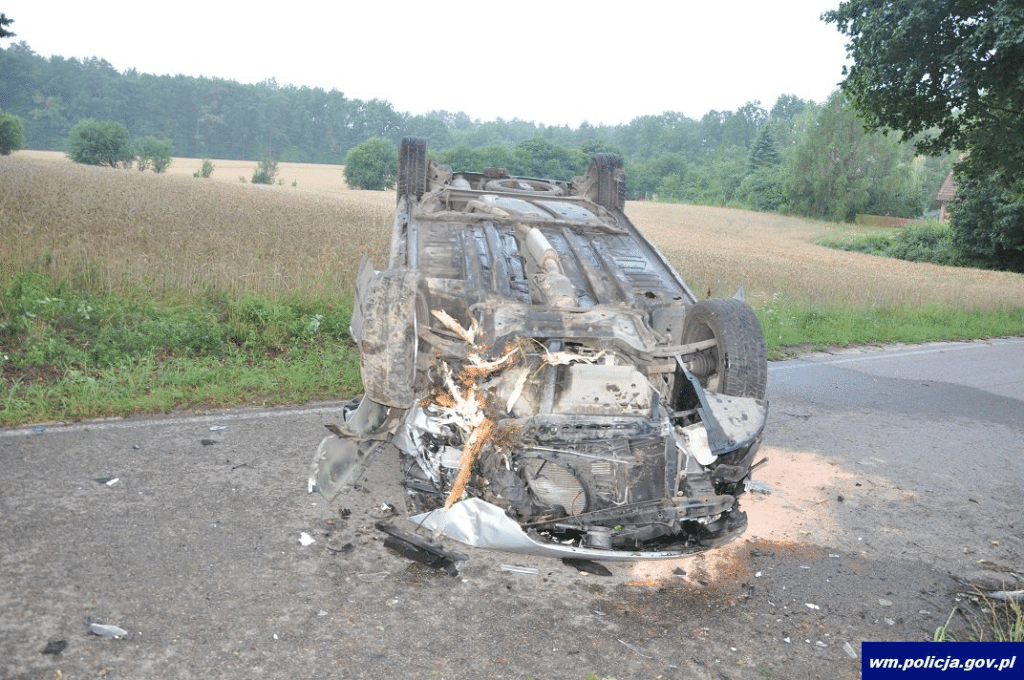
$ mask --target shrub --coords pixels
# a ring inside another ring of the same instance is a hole
[[[911,261],[926,262],[943,265],[956,265],[960,262],[959,251],[955,244],[952,226],[935,220],[908,224],[898,231],[851,235],[833,238],[822,238],[816,241],[819,245],[844,250]]]
[[[153,171],[157,173],[162,173],[170,166],[173,146],[170,140],[156,138],[148,135],[137,147],[137,162],[139,170],[144,170],[148,167],[152,167]]]
[[[889,252],[891,256],[902,260],[929,262],[937,264],[955,264],[958,259],[951,226],[940,222],[929,221],[916,224],[909,224],[894,236]]]
[[[8,155],[12,152],[24,148],[24,140],[23,123],[21,118],[17,116],[0,112],[0,155]]]
[[[261,160],[258,164],[251,178],[251,183],[256,184],[273,184],[277,171],[277,161],[265,160]]]
[[[93,165],[105,165],[113,167],[130,165],[134,158],[129,132],[123,124],[113,121],[99,121],[92,119],[82,119],[71,129],[66,145],[66,153],[71,160],[78,163]]]
[[[344,171],[345,180],[349,187],[354,189],[383,190],[394,188],[397,174],[397,150],[394,144],[388,140],[380,138],[372,138],[352,148],[346,155]]]
[[[208,159],[203,159],[200,169],[195,172],[193,176],[197,178],[209,178],[212,174],[214,167],[213,163]]]

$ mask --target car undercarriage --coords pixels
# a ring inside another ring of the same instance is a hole
[[[676,556],[713,548],[742,534],[748,520],[738,505],[754,466],[767,415],[767,365],[763,335],[753,310],[740,298],[697,299],[673,267],[624,214],[625,177],[619,157],[598,153],[586,174],[566,182],[514,177],[501,169],[462,173],[428,159],[424,141],[409,137],[400,147],[397,207],[387,268],[379,271],[365,258],[358,274],[351,331],[359,349],[365,394],[347,404],[314,456],[309,486],[330,498],[355,481],[371,456],[395,455],[400,462],[411,520],[428,531],[474,546],[544,555],[610,560]]]

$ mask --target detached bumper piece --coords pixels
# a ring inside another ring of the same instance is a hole
[[[458,565],[469,558],[460,553],[445,550],[437,543],[430,541],[408,532],[403,531],[390,524],[376,523],[376,528],[388,535],[384,542],[386,547],[400,555],[429,567],[444,570],[450,577],[456,577],[459,573]]]

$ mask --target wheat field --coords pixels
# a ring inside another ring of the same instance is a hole
[[[65,280],[107,291],[142,284],[155,294],[220,292],[226,294],[349,293],[360,259],[365,252],[379,267],[385,264],[395,200],[393,192],[355,191],[345,187],[341,166],[279,163],[280,185],[248,184],[256,162],[213,160],[215,170],[210,180],[194,179],[200,160],[176,158],[166,174],[75,165],[58,152],[21,151],[0,160],[0,275],[34,268]],[[920,306],[929,303],[974,310],[1024,308],[1024,275],[913,263],[814,246],[815,238],[835,233],[841,226],[812,220],[733,209],[645,202],[627,202],[626,211],[682,274],[697,294],[731,295],[742,285],[755,308],[780,298],[800,304],[859,308]]]

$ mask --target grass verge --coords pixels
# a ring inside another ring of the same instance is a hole
[[[189,408],[223,407],[247,404],[299,403],[354,394],[360,390],[358,359],[347,333],[352,301],[346,298],[273,298],[250,294],[235,299],[212,296],[189,299],[153,299],[142,290],[100,295],[75,290],[34,272],[14,276],[0,292],[0,426],[37,422],[62,421]]]
[[[757,310],[769,350],[769,358],[778,359],[804,351],[840,346],[892,343],[912,344],[936,341],[955,341],[1024,335],[1024,312],[1018,309],[963,310],[938,303],[860,308],[844,306],[814,306],[788,301],[782,296],[776,295]]]
[[[941,642],[975,641],[980,642],[1024,642],[1024,604],[1017,600],[995,600],[982,595],[971,595],[967,604],[954,607],[944,625],[937,628],[932,641]],[[953,619],[958,612],[962,615],[967,632],[958,633],[951,630]]]
[[[347,332],[352,306],[348,297],[242,295],[235,298],[213,293],[155,299],[143,288],[103,294],[86,292],[70,283],[55,282],[42,273],[25,272],[11,277],[0,291],[0,426],[251,404],[269,405],[346,398],[361,391],[358,354]],[[876,343],[914,343],[1024,334],[1024,317],[1019,310],[967,312],[930,304],[917,308],[854,309],[810,307],[775,296],[758,310],[772,359],[823,347]]]

